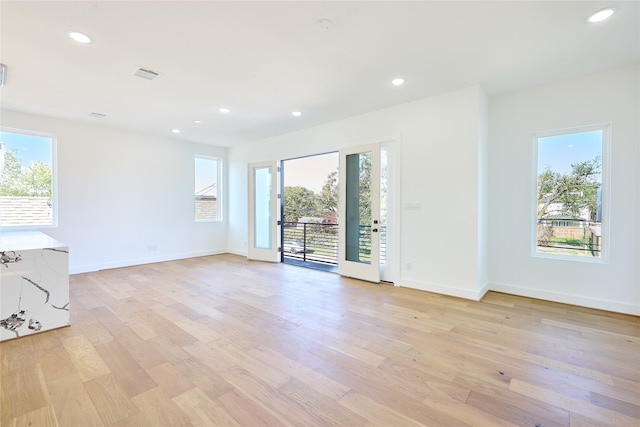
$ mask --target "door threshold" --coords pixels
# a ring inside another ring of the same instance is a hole
[[[337,273],[338,269],[337,265],[318,262],[309,261],[305,261],[298,259],[285,257],[283,261],[286,265],[287,264],[324,271],[328,272]]]

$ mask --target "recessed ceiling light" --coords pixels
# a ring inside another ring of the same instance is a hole
[[[90,43],[93,41],[90,37],[83,33],[70,31],[71,32],[67,32],[67,34],[70,38],[79,43],[86,44]]]
[[[610,7],[598,11],[588,17],[587,20],[588,23],[595,23],[603,21],[611,17],[617,10],[618,9],[614,7]]]
[[[219,107],[219,112],[223,114],[226,114],[230,112],[230,109],[225,107],[221,107],[220,109]]]
[[[180,133],[181,131],[178,129],[173,129],[172,132],[176,134]]]
[[[197,124],[201,124],[203,122],[200,120],[194,120],[193,123]]]
[[[300,117],[302,114],[302,112],[298,111],[294,111],[293,110],[292,115],[296,117]]]
[[[404,84],[405,83],[405,79],[403,78],[395,78],[390,82],[395,86],[400,86]]]

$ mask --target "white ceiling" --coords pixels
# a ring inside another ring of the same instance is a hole
[[[11,1],[0,1],[0,62],[8,66],[5,86],[0,90],[2,108],[83,121],[178,139],[228,146],[304,128],[479,83],[493,94],[640,62],[640,1],[514,1],[502,2],[414,1],[406,2],[326,1],[322,2],[114,1],[107,2]],[[608,22],[585,24],[586,15],[612,4],[620,9]],[[131,74],[138,65],[162,73],[155,81],[143,80]],[[93,38],[94,43],[81,46],[67,37],[67,31],[82,31]],[[326,31],[315,24],[322,17],[332,20],[334,26]],[[389,81],[399,75],[408,81],[403,87],[393,87]],[[226,116],[217,111],[222,106],[232,109]],[[91,118],[90,112],[106,114],[107,118]],[[299,118],[291,116],[294,109],[304,112]],[[174,136],[173,127],[183,131]]]

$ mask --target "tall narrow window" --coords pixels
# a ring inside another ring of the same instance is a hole
[[[0,226],[4,228],[43,228],[57,225],[56,213],[55,158],[55,140],[53,136],[22,131],[4,130],[0,132]]]
[[[211,221],[220,220],[220,193],[219,189],[220,163],[220,159],[201,156],[195,156],[195,221]]]
[[[606,162],[603,156],[606,152],[608,130],[608,126],[593,126],[568,131],[548,133],[536,135],[537,162],[536,235],[536,253],[552,256],[567,257],[579,257],[583,259],[602,259],[605,252],[606,222],[602,220],[607,214],[606,195]]]

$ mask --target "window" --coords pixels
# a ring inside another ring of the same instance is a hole
[[[195,156],[195,221],[211,221],[220,220],[219,186],[220,166],[220,160],[216,158],[212,158],[200,156]]]
[[[606,151],[608,135],[608,125],[600,125],[571,130],[539,134],[534,138],[537,151],[536,188],[535,253],[539,255],[586,260],[603,259],[606,248],[606,221],[602,220],[607,215],[606,190]]]
[[[4,228],[40,228],[57,226],[56,209],[55,157],[56,151],[55,138],[50,135],[4,129],[0,133],[0,226]]]

